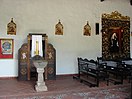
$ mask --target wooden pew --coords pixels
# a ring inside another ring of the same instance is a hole
[[[122,67],[121,61],[117,60],[119,61],[115,60],[116,61],[109,60],[111,61],[104,60],[100,57],[97,57],[98,63],[100,67],[103,66],[104,66],[104,71],[107,72],[108,77],[109,76],[107,80],[107,85],[109,85],[109,82],[113,83],[114,85],[119,84],[123,84],[123,80],[124,70]]]
[[[84,82],[88,83],[90,87],[94,87],[97,86],[98,88],[99,84],[99,81],[102,76],[104,76],[104,72],[101,71],[98,67],[98,65],[96,61],[92,60],[84,59],[80,58],[76,58],[78,59],[78,80],[79,78],[80,82]],[[73,78],[75,78],[74,76]]]
[[[107,68],[107,73],[109,76],[108,80],[107,81],[107,85],[109,85],[109,82],[113,83],[115,85],[119,84],[123,84],[123,69],[121,68],[109,66],[107,66],[106,70]]]

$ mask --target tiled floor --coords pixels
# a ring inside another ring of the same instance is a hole
[[[1,97],[7,96],[22,95],[31,95],[35,93],[37,93],[34,88],[34,87],[36,83],[37,82],[33,80],[31,81],[18,81],[18,80],[14,78],[12,79],[0,79],[0,98],[1,99]],[[72,78],[74,77],[72,76],[57,76],[56,80],[46,80],[46,86],[48,87],[48,91],[44,93],[58,92],[61,91],[61,92],[65,91],[65,92],[70,90],[70,91],[74,90],[74,91],[76,90],[85,89],[89,88],[90,90],[89,86],[83,83],[81,83],[77,80]],[[98,86],[103,87],[107,86],[106,83],[107,82],[100,82],[100,85]],[[127,84],[128,83],[126,80],[124,84]],[[114,85],[109,85],[112,86]]]

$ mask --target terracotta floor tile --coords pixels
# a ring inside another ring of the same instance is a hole
[[[19,81],[16,79],[0,79],[0,99],[57,99],[58,96],[56,95],[62,95],[58,99],[85,99],[85,98],[83,97],[90,97],[86,99],[112,99],[116,98],[118,99],[122,99],[125,97],[130,97],[130,90],[125,89],[126,86],[126,88],[131,84],[127,82],[129,81],[125,81],[123,88],[120,84],[119,87],[117,84],[117,88],[115,88],[116,86],[112,84],[109,86],[106,85],[106,82],[102,81],[100,82],[99,87],[90,88],[89,86],[83,83],[81,83],[77,80],[72,78],[74,77],[70,76],[57,76],[56,80],[45,80],[47,88],[48,86],[48,91],[44,92],[36,92],[34,87],[36,83],[36,81],[35,80],[29,81]],[[112,98],[112,94],[113,96],[114,98]],[[111,98],[110,97],[109,95],[111,95]],[[82,96],[83,94],[84,96]],[[107,98],[104,98],[105,97]]]

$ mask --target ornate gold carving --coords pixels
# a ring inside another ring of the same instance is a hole
[[[24,43],[19,50],[20,57],[19,55],[20,59],[20,62],[22,62],[26,63],[28,58],[28,57],[27,53],[28,54],[27,50],[28,46],[27,43]]]
[[[53,46],[49,45],[48,46],[47,56],[48,60],[54,60],[54,53]]]
[[[27,38],[28,42],[31,38],[30,35],[28,35]]]
[[[48,59],[52,59],[52,57],[53,57],[51,52],[49,52],[48,55]]]
[[[21,52],[20,61],[22,62],[26,62],[27,60],[27,52]]]
[[[110,14],[105,14],[107,13],[102,14],[102,18],[111,19],[113,19],[116,20],[114,19],[118,20],[116,19],[121,20],[125,20],[123,21],[127,20],[125,21],[130,21],[130,17],[128,16],[123,16],[117,11],[115,11]]]
[[[20,69],[22,70],[20,71],[22,75],[26,75],[27,73],[27,69],[24,67]]]
[[[48,67],[48,74],[52,74],[54,71],[55,70],[51,67]]]
[[[121,14],[116,11],[109,14],[102,14],[102,55],[103,59],[110,60],[121,59],[125,59],[130,58],[130,17],[126,16],[122,16]],[[117,42],[118,42],[118,46],[119,50],[118,51],[112,50],[114,49],[110,46],[112,45],[111,38],[113,33],[116,33],[118,37]]]

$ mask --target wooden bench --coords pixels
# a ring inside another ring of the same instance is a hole
[[[100,70],[98,67],[97,62],[93,60],[84,59],[80,58],[78,58],[78,76],[75,77],[75,76],[72,78],[77,78],[81,81],[79,82],[84,82],[88,83],[90,87],[94,87],[97,86],[98,88],[99,84],[99,81],[102,75],[103,77],[104,73],[101,71]]]
[[[97,57],[98,63],[101,68],[101,66],[105,66],[105,67],[104,71],[108,73],[107,74],[109,77],[105,80],[107,80],[107,85],[109,85],[109,82],[113,83],[114,85],[119,84],[123,84],[123,80],[124,70],[122,67],[122,66],[121,62],[116,60],[117,61],[114,61],[110,60],[112,61],[104,60],[100,57]]]
[[[107,66],[107,72],[109,76],[109,79],[107,81],[107,85],[109,85],[109,82],[113,83],[115,85],[119,84],[123,84],[123,69],[121,68],[115,67]]]

